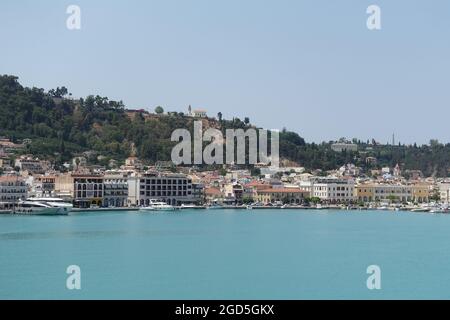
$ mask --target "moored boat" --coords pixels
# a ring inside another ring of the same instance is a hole
[[[205,206],[190,204],[183,204],[178,208],[183,209],[205,209]]]
[[[161,201],[154,200],[152,199],[149,204],[148,206],[142,207],[141,206],[140,211],[173,211],[177,209],[173,206]]]
[[[73,208],[73,204],[65,201],[64,199],[58,198],[44,197],[40,198],[36,198],[32,197],[34,198],[28,198],[27,201],[39,202],[47,204],[53,207],[60,208],[64,208],[68,211],[70,212]]]
[[[431,210],[428,208],[415,208],[410,211],[412,212],[428,212]]]
[[[13,212],[14,214],[33,215],[44,215],[48,216],[63,215],[68,215],[69,211],[67,207],[56,207],[51,205],[44,202],[34,201],[30,201],[20,201],[14,209]]]

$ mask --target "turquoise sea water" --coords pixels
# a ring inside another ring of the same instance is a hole
[[[450,216],[407,213],[350,211],[276,210],[210,210],[206,211],[183,211],[176,213],[139,213],[135,212],[84,214],[77,214],[64,217],[42,217],[0,216],[0,299],[345,299],[349,298],[358,299],[450,298]],[[71,291],[66,288],[66,267],[77,264],[81,269],[81,291]],[[382,290],[368,291],[366,270],[369,265],[378,265],[381,269]]]

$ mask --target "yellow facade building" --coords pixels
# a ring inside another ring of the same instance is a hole
[[[416,202],[421,203],[429,201],[430,191],[430,186],[426,184],[404,185],[406,184],[391,184],[383,183],[385,184],[370,183],[368,184],[363,184],[359,185],[355,188],[357,201],[366,202],[386,201],[393,202]]]
[[[269,189],[257,190],[257,201],[266,204],[280,202],[294,204],[298,204],[302,203],[305,198],[309,197],[310,193],[306,191],[300,189],[290,188],[271,188]]]

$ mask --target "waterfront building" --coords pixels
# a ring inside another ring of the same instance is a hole
[[[430,186],[427,184],[417,184],[411,185],[379,183],[369,183],[356,186],[356,194],[358,201],[367,202],[379,201],[386,202],[414,202],[423,203],[429,201],[430,191]]]
[[[302,190],[299,188],[271,188],[267,189],[257,190],[257,201],[266,204],[282,203],[287,204],[299,204],[303,203],[304,199],[310,196],[309,192]]]
[[[224,202],[226,202],[232,204],[242,203],[244,192],[244,188],[241,184],[237,183],[228,183],[230,184],[225,184],[223,188],[224,198]]]
[[[55,177],[55,187],[54,193],[56,197],[65,199],[66,200],[73,200],[74,190],[74,180],[71,174],[69,173],[62,173],[60,174],[56,174]]]
[[[354,180],[350,179],[340,179],[332,177],[316,177],[309,181],[304,181],[300,182],[300,187],[302,190],[310,192],[311,196],[319,199],[324,202],[331,203],[348,203],[357,200],[354,194],[355,184]]]
[[[123,172],[106,172],[103,178],[103,207],[126,207],[128,204],[128,174]]]
[[[193,199],[197,199],[193,202],[198,205],[204,203],[205,199],[205,186],[203,183],[199,182],[192,182],[192,195]]]
[[[222,203],[223,201],[223,194],[219,188],[215,187],[208,187],[206,188],[205,189],[205,199],[207,203]]]
[[[363,184],[356,187],[356,192],[358,201],[367,202],[373,202],[371,201],[380,202],[408,202],[413,200],[412,188],[413,187],[399,184],[381,184],[369,183],[367,184]]]
[[[314,195],[313,190],[313,177],[311,176],[307,178],[309,179],[300,180],[298,184],[301,190],[309,192],[309,193],[311,197]]]
[[[20,200],[25,200],[27,197],[27,192],[28,190],[25,182],[23,178],[16,176],[0,176],[0,203],[1,207],[6,209],[11,208]]]
[[[440,199],[441,202],[446,203],[450,203],[450,183],[444,183],[446,182],[438,184]]]
[[[371,202],[375,201],[375,185],[373,184],[361,184],[355,187],[355,195],[358,201],[363,202]]]
[[[78,173],[72,174],[74,189],[73,193],[74,205],[77,207],[89,207],[92,205],[102,206],[104,197],[103,178],[102,174]]]
[[[422,183],[412,184],[412,189],[413,201],[415,202],[422,203],[429,202],[430,195],[432,190],[432,186],[430,184]]]
[[[256,181],[256,180],[248,183],[243,186],[244,188],[244,198],[249,198],[254,200],[257,199],[258,191],[261,190],[273,188],[270,184],[263,181]]]
[[[172,205],[190,204],[201,201],[201,199],[196,198],[193,193],[192,180],[189,176],[182,174],[151,172],[145,172],[147,173],[136,174],[129,177],[128,180],[129,194],[128,203],[133,206],[147,206],[150,202],[153,199],[165,202]]]

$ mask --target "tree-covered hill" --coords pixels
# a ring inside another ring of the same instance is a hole
[[[56,88],[45,93],[44,89],[23,87],[15,76],[0,76],[0,136],[4,136],[16,141],[27,138],[32,139],[32,143],[23,151],[44,158],[48,158],[59,164],[69,160],[75,155],[88,151],[95,151],[106,162],[110,159],[123,160],[136,150],[137,156],[150,163],[169,160],[174,143],[169,140],[174,129],[185,128],[192,131],[194,119],[178,112],[162,113],[162,108],[158,108],[155,114],[127,111],[122,101],[113,101],[99,95],[77,100],[73,100],[65,87]],[[337,153],[332,151],[329,143],[316,144],[307,142],[296,133],[284,130],[280,134],[280,154],[282,158],[293,161],[309,169],[330,170],[347,163],[354,163],[368,170],[375,167],[402,165],[403,169],[414,169],[421,170],[427,175],[447,176],[450,162],[450,144],[444,145],[435,142],[425,146],[397,146],[375,145],[359,142],[359,152]],[[248,128],[252,126],[248,118],[243,121],[237,118],[225,120],[219,112],[217,119],[206,119],[206,125],[215,127],[224,131],[229,128]],[[377,158],[377,165],[367,164],[366,160],[368,156]]]

